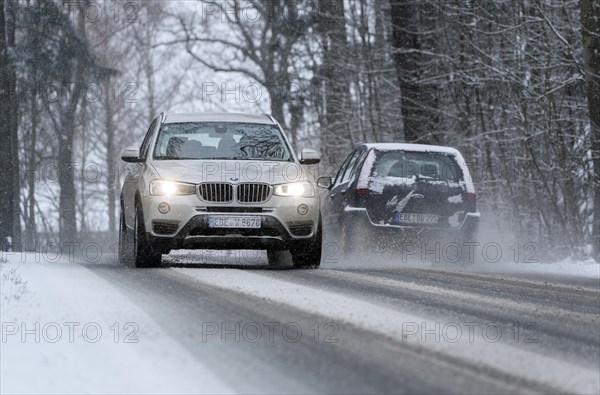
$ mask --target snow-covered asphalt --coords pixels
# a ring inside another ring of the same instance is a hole
[[[96,263],[71,262],[35,263],[32,258],[14,256],[2,266],[0,393],[130,393],[489,393],[600,393],[600,292],[597,274],[560,275],[556,273],[461,269],[444,267],[414,267],[344,268],[344,262],[317,270],[268,270],[262,265],[224,265],[212,259],[168,259],[163,268],[142,270],[122,266],[109,260]]]

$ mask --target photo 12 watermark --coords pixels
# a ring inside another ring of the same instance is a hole
[[[280,341],[287,343],[297,343],[304,340],[320,344],[336,344],[340,341],[338,337],[339,331],[339,327],[337,323],[333,322],[324,322],[326,323],[315,322],[304,326],[296,322],[282,322],[270,321],[268,322],[202,322],[202,328],[201,339],[202,343],[214,342],[229,343],[257,343],[261,342],[270,343],[274,343]]]
[[[422,343],[439,343],[443,342],[450,343],[457,343],[463,341],[470,343],[481,341],[488,343],[506,342],[519,343],[538,343],[540,329],[538,324],[534,322],[514,322],[509,325],[504,325],[497,322],[463,322],[454,321],[445,323],[437,322],[402,322],[402,342],[405,343],[412,341],[416,341]]]
[[[374,256],[393,255],[393,261],[400,264],[417,262],[424,263],[472,264],[477,263],[495,264],[502,262],[510,262],[520,264],[540,263],[540,247],[538,243],[529,241],[523,242],[514,242],[509,245],[499,243],[494,241],[478,242],[420,240],[402,239],[392,234],[376,238],[366,234],[360,249],[352,252],[367,254]],[[323,253],[322,258],[324,263],[337,263],[349,257],[344,250],[343,244],[338,241],[326,241],[323,245]]]
[[[115,322],[107,326],[96,322],[18,322],[3,321],[1,324],[1,342],[4,343],[14,342],[27,343],[31,342],[36,343],[75,343],[79,342],[86,343],[97,343],[104,339],[110,340],[115,343],[139,343],[139,325],[134,322],[127,322],[123,323]]]

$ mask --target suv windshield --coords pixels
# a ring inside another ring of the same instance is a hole
[[[372,176],[376,178],[389,177],[412,179],[416,178],[434,181],[451,182],[459,182],[462,178],[462,172],[458,165],[453,157],[445,153],[425,152],[391,151],[378,151],[375,164],[373,168]]]
[[[162,125],[158,135],[154,153],[154,158],[158,160],[213,159],[258,160],[291,161],[291,155],[278,127],[274,125],[237,123],[190,122],[188,123],[174,123]]]

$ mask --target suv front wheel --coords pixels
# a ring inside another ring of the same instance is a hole
[[[268,250],[267,254],[269,266],[274,267],[283,267],[290,266],[289,259],[291,253],[291,266],[297,269],[314,269],[319,268],[321,260],[322,246],[322,232],[320,224],[318,230],[316,237],[309,243],[303,242],[291,248],[289,251],[285,250]]]
[[[119,239],[119,255],[122,263],[133,263],[138,268],[159,267],[161,264],[162,253],[155,251],[147,240],[143,217],[143,212],[140,205],[136,203],[135,214],[134,228],[131,232],[127,230],[124,220],[124,214],[121,215],[121,221]]]
[[[129,264],[131,261],[131,251],[133,243],[133,232],[127,230],[125,222],[124,211],[121,208],[120,222],[119,227],[118,254],[119,262],[122,264]]]
[[[293,267],[300,269],[314,269],[319,268],[321,260],[322,248],[322,233],[321,224],[319,224],[316,236],[312,243],[308,246],[304,245],[300,248],[291,250],[292,255]]]

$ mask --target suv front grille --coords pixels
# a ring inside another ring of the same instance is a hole
[[[270,185],[257,183],[246,183],[235,186],[236,200],[241,203],[262,203],[267,201],[271,196],[272,189]],[[198,190],[201,198],[207,202],[224,203],[231,203],[234,199],[234,185],[226,183],[203,183],[199,185]]]
[[[228,203],[233,201],[233,187],[231,184],[223,183],[204,183],[199,185],[199,192],[202,199],[209,202]]]
[[[239,184],[237,191],[237,200],[242,203],[261,203],[266,201],[269,199],[271,192],[271,187],[266,184],[252,184]]]

